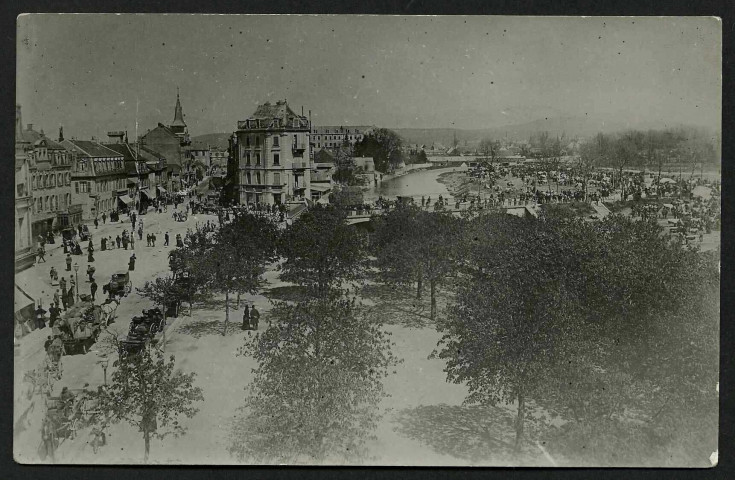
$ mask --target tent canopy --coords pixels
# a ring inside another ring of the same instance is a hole
[[[35,301],[31,298],[16,285],[14,291],[14,312],[19,312],[29,306],[33,306]]]
[[[118,200],[127,205],[131,204],[133,203],[133,199],[130,196],[126,195],[122,195],[118,197]]]

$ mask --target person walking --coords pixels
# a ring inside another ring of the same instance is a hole
[[[43,246],[39,246],[37,252],[37,263],[46,262],[45,255],[45,251]]]
[[[127,250],[128,244],[128,237],[129,236],[125,235],[122,237],[122,241],[123,247],[126,251]]]
[[[46,311],[39,303],[39,305],[35,312],[36,318],[36,328],[38,329],[42,329],[46,327],[45,319],[45,315]]]
[[[152,234],[151,236],[152,246],[155,247],[156,238],[155,234]]]
[[[97,218],[95,218],[94,221],[95,229],[98,229],[99,222]]]
[[[93,255],[94,249],[90,240],[90,243],[88,247],[88,262],[94,262],[94,258]]]
[[[98,286],[92,277],[91,281],[90,290],[93,303],[94,302],[96,298],[96,294],[98,287]]]
[[[139,240],[142,241],[143,234],[143,230],[142,225],[138,228],[138,232]]]
[[[86,272],[89,278],[89,282],[92,283],[94,280],[93,275],[94,277],[95,269],[93,266],[89,265],[88,266]]]
[[[120,235],[118,234],[115,239],[118,250],[121,246],[121,240],[122,242]]]
[[[67,292],[66,291],[67,304],[69,308],[74,305],[75,284],[72,282],[70,282],[70,286]]]
[[[49,308],[49,312],[50,316],[49,321],[49,327],[52,328],[60,316],[60,310],[56,304],[52,304]]]
[[[54,304],[58,306],[60,303],[60,298],[59,289],[58,289],[54,292],[53,299]]]
[[[136,257],[134,252],[130,257],[129,262],[129,271],[134,271],[135,269],[135,267]]]
[[[146,236],[147,246],[150,247],[151,245],[151,234],[147,234]]]
[[[250,328],[250,314],[248,305],[247,304],[244,306],[243,315],[242,325],[241,329],[244,330],[249,330]]]
[[[104,213],[102,214],[103,224],[107,224],[106,223],[107,216],[106,213]]]
[[[167,231],[164,236],[164,246],[169,246],[169,234]]]
[[[135,244],[134,235],[135,234],[131,234],[130,237],[130,242],[131,250],[134,249]]]
[[[58,273],[53,265],[50,270],[50,278],[52,282],[52,283],[58,280]]]
[[[259,320],[260,314],[257,309],[255,305],[253,305],[250,311],[250,323],[255,330],[258,330]]]

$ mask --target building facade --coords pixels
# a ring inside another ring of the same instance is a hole
[[[42,136],[34,144],[30,155],[31,185],[33,196],[33,237],[45,236],[47,232],[75,225],[81,221],[80,210],[77,204],[72,204],[71,184],[72,154],[62,144]]]
[[[146,211],[157,197],[157,191],[155,183],[155,175],[151,176],[151,172],[146,163],[139,154],[138,147],[122,141],[118,141],[118,132],[111,132],[107,134],[110,139],[110,143],[105,144],[106,147],[120,154],[123,158],[126,176],[127,196],[133,199],[133,203],[137,211]]]
[[[239,121],[234,141],[238,160],[239,204],[279,204],[311,198],[310,177],[311,168],[310,133],[310,123],[307,117],[294,113],[285,100],[272,105],[268,102],[258,106],[255,112],[247,120]]]
[[[173,122],[169,126],[159,123],[157,127],[149,131],[139,139],[139,143],[163,155],[166,161],[167,175],[167,183],[166,188],[170,191],[179,190],[185,186],[183,175],[183,167],[188,157],[188,148],[191,144],[187,126],[184,120],[184,116],[178,91]]]
[[[72,139],[61,143],[74,154],[71,175],[72,188],[71,195],[73,204],[82,204],[82,216],[85,221],[90,221],[105,213],[121,209],[127,209],[133,207],[133,199],[128,195],[127,176],[123,155],[95,141],[84,141]]]
[[[32,197],[31,202],[31,231],[32,245],[41,237],[45,237],[48,233],[79,223],[81,219],[79,206],[71,203],[71,176],[72,154],[60,143],[46,137],[42,129],[40,133],[33,129],[33,125],[29,123],[25,130],[19,123],[16,127],[16,147],[23,152],[27,160],[30,180],[27,186]],[[16,121],[20,122],[20,107],[18,108]],[[63,130],[60,129],[60,138],[63,138]]]
[[[339,147],[343,144],[345,140],[354,146],[359,141],[375,127],[372,126],[317,126],[312,128],[311,137],[311,142],[314,149],[330,149]]]
[[[28,156],[24,148],[22,131],[21,110],[20,106],[16,106],[15,151],[15,182],[14,197],[15,201],[14,210],[15,219],[14,223],[15,239],[14,248],[15,272],[21,271],[33,265],[35,261],[35,253],[33,248],[32,231],[32,195],[30,185],[30,172]]]

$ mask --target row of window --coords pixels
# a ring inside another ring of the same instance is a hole
[[[261,156],[260,152],[255,152],[253,156],[251,156],[251,153],[246,151],[247,152],[243,152],[243,156],[245,165],[251,165],[251,158],[255,166],[261,166]],[[273,160],[272,165],[276,166],[280,166],[280,154],[273,154]]]
[[[67,193],[62,195],[55,195],[40,197],[35,197],[33,203],[33,213],[38,214],[44,212],[49,212],[61,210],[65,210],[71,203],[71,193]],[[61,205],[58,203],[61,197]]]
[[[123,159],[109,159],[95,158],[95,173],[106,172],[116,170],[121,170],[123,167]],[[90,165],[88,157],[77,161],[77,170],[80,172],[86,172],[91,164]]]
[[[69,156],[66,152],[62,151],[55,150],[49,158],[47,149],[41,148],[34,152],[34,156],[37,161],[44,161],[49,160],[53,166],[61,166],[70,164]]]
[[[54,188],[58,186],[71,185],[71,174],[67,172],[65,173],[40,173],[32,175],[32,182],[31,184],[32,190],[38,190],[44,188]]]
[[[246,135],[245,138],[245,146],[248,147],[254,146],[256,147],[260,147],[261,141],[261,136],[257,135]],[[268,138],[272,138],[271,145],[272,148],[276,148],[280,147],[280,135],[274,135]],[[293,145],[294,146],[298,145],[298,135],[292,135]],[[267,146],[267,142],[263,139],[263,146]]]
[[[326,140],[343,140],[345,139],[345,135],[315,135],[317,141]],[[351,141],[356,140],[354,141],[359,140],[363,137],[355,135],[348,135],[347,138]]]
[[[97,181],[97,192],[104,192],[126,188],[126,178],[119,178],[112,180],[101,180]],[[79,182],[82,183],[90,183],[88,182]]]
[[[279,172],[275,172],[270,175],[264,171],[262,177],[260,172],[255,172],[254,174],[250,172],[243,172],[243,183],[250,185],[250,184],[261,185],[267,185],[269,176],[273,179],[271,185],[282,185],[281,180],[281,175]],[[265,181],[263,184],[260,179],[264,179]],[[255,182],[251,181],[255,178]]]

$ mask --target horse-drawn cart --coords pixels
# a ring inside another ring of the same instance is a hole
[[[63,342],[63,349],[66,356],[79,352],[86,354],[95,342],[102,328],[107,326],[109,319],[101,307],[88,303],[81,303],[74,306],[68,311],[66,316],[60,320],[54,327],[55,332],[60,336]]]
[[[121,354],[134,354],[140,352],[151,344],[157,342],[165,327],[163,314],[158,307],[143,311],[141,316],[134,316],[131,321],[129,331],[126,337],[119,341]]]
[[[112,274],[110,282],[103,286],[103,293],[107,294],[111,298],[126,296],[132,291],[132,284],[129,273],[130,272],[122,270]]]

